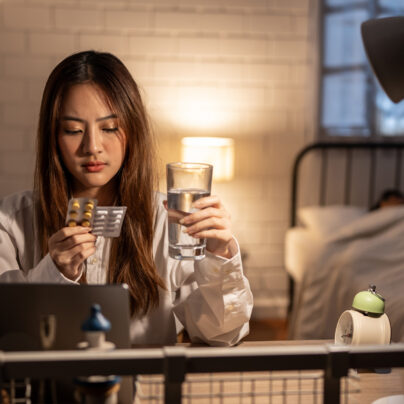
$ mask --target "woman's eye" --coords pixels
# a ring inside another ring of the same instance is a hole
[[[75,135],[73,134],[78,134],[84,132],[80,129],[64,129],[64,133],[66,134]]]
[[[114,127],[112,128],[103,128],[103,131],[109,133],[115,132],[118,131],[118,127]]]

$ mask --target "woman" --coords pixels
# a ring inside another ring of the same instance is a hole
[[[215,345],[233,345],[248,333],[248,322],[252,307],[252,297],[248,282],[243,275],[239,249],[230,229],[230,218],[218,197],[212,196],[198,200],[199,211],[187,216],[187,233],[198,238],[207,237],[207,257],[199,262],[180,262],[168,257],[167,215],[162,194],[154,192],[156,184],[154,147],[143,104],[136,84],[128,71],[121,61],[111,54],[88,51],[70,55],[55,67],[46,84],[41,105],[37,142],[37,157],[33,192],[24,192],[4,198],[0,205],[0,281],[68,283],[127,283],[130,289],[132,316],[130,335],[133,343],[173,343],[180,328],[185,327],[191,339]],[[67,203],[71,196],[97,198],[99,205],[117,205],[128,206],[120,237],[114,240],[94,236],[87,227],[66,227],[65,222]]]

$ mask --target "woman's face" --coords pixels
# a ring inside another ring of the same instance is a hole
[[[112,180],[121,167],[125,153],[125,135],[120,127],[118,118],[110,109],[100,88],[93,84],[79,84],[71,87],[63,99],[59,124],[58,144],[64,164],[69,171],[73,178],[73,188],[74,196],[102,197],[108,195],[113,198],[114,185]]]

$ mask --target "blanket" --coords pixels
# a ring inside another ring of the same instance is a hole
[[[384,208],[364,215],[339,229],[332,235],[321,241],[321,248],[316,249],[316,256],[311,260],[312,266],[306,269],[292,313],[290,325],[290,336],[295,339],[334,339],[335,328],[339,317],[344,310],[350,309],[355,294],[368,288],[369,284],[376,284],[377,290],[386,300],[385,312],[389,317],[392,329],[392,342],[404,341],[404,206]]]

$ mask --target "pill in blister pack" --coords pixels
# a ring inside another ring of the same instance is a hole
[[[91,227],[93,223],[97,204],[97,200],[92,198],[71,198],[69,201],[66,219],[66,225],[70,227],[78,226]]]
[[[92,233],[96,235],[101,235],[105,237],[119,237],[126,210],[126,206],[97,206],[96,213],[94,219]]]
[[[77,226],[91,227],[93,234],[106,237],[119,237],[126,210],[126,206],[97,206],[97,199],[91,198],[70,198],[66,218],[66,225],[70,227]]]

